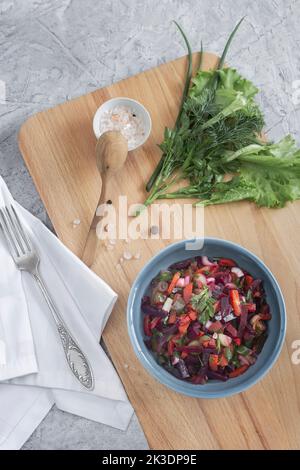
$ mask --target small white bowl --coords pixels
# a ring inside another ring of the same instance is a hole
[[[94,116],[93,121],[93,130],[95,135],[97,139],[101,136],[100,125],[100,120],[103,113],[109,111],[117,106],[124,106],[130,108],[135,115],[142,121],[145,132],[143,139],[139,143],[139,144],[133,147],[129,146],[128,149],[129,151],[134,150],[144,144],[148,138],[150,134],[152,126],[151,116],[147,110],[142,104],[135,100],[130,98],[122,97],[116,97],[118,98],[113,98],[103,103],[97,110]]]

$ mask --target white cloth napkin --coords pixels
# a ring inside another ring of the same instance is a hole
[[[124,430],[128,427],[133,411],[116,371],[99,344],[100,337],[117,297],[113,290],[91,271],[52,234],[43,224],[15,202],[14,206],[27,229],[41,259],[40,272],[65,322],[89,360],[94,373],[95,387],[92,392],[86,391],[71,373],[67,364],[54,321],[42,295],[34,281],[28,273],[20,273],[16,268],[10,256],[2,233],[0,233],[0,425],[0,449],[19,449],[50,409],[54,403],[62,410]],[[4,182],[0,176],[0,205],[10,204],[13,200]]]

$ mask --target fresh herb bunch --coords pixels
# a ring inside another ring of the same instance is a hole
[[[160,146],[163,153],[160,161],[147,185],[147,190],[151,191],[145,202],[147,206],[157,199],[170,198],[197,198],[206,205],[216,204],[247,199],[251,200],[262,206],[274,207],[283,206],[286,201],[300,199],[299,153],[292,138],[288,136],[277,144],[266,144],[260,141],[260,137],[264,124],[263,114],[254,100],[258,90],[250,81],[244,78],[233,68],[222,68],[230,44],[243,18],[237,25],[229,37],[218,65],[215,70],[203,71],[200,66],[192,80],[192,54],[190,45],[180,26],[176,23],[188,48],[188,67],[181,105],[174,129],[165,128],[164,140]],[[230,174],[236,175],[228,182],[224,183],[224,176]],[[199,63],[202,64],[202,44]],[[183,180],[184,184],[178,185]]]
[[[211,296],[209,289],[205,285],[199,294],[194,294],[191,299],[191,304],[193,309],[200,313],[198,318],[201,323],[205,325],[209,319],[213,317],[215,312],[214,311],[214,306],[215,300]]]

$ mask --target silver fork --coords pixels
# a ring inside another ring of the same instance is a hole
[[[75,340],[70,333],[56,307],[39,272],[39,266],[40,260],[37,252],[26,233],[14,208],[11,204],[10,208],[4,207],[0,209],[0,223],[12,257],[16,265],[19,270],[29,272],[33,277],[37,283],[46,301],[55,321],[67,361],[70,368],[74,375],[83,386],[91,391],[94,387],[94,380],[91,367],[86,357]]]

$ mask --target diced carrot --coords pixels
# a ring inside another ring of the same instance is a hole
[[[236,316],[240,316],[241,314],[241,306],[240,302],[239,293],[237,289],[231,289],[229,293],[231,305],[232,305],[234,312]]]
[[[190,283],[186,285],[183,290],[183,298],[186,304],[189,303],[190,299],[191,299],[193,290],[193,283]]]
[[[194,310],[190,310],[188,314],[191,320],[194,321],[197,319],[197,312]]]
[[[203,336],[202,334],[199,340],[200,344],[204,345],[204,342],[209,342],[209,341],[211,337],[209,335],[205,334]]]
[[[189,314],[188,316],[187,314],[180,317],[180,324],[185,324],[190,322]]]
[[[252,285],[253,281],[253,277],[249,275],[246,275],[245,278],[245,286],[248,288]]]
[[[249,365],[244,365],[240,367],[229,373],[228,375],[230,378],[234,378],[239,376],[241,375],[248,369]]]
[[[196,270],[197,275],[198,274],[209,273],[210,271],[209,266],[203,266],[203,267]]]
[[[219,266],[234,267],[236,266],[236,264],[232,259],[222,258],[219,261]]]
[[[183,334],[185,334],[186,333],[191,321],[191,320],[187,314],[185,317],[180,320],[180,323],[178,328],[180,333]]]
[[[218,359],[219,359],[217,354],[210,354],[209,359],[209,366],[211,370],[216,371],[217,371],[218,367]]]
[[[172,355],[174,351],[175,345],[173,339],[170,339],[168,342],[168,355],[171,356],[172,356]]]
[[[228,365],[228,361],[226,357],[224,355],[223,353],[219,359],[218,364],[221,367],[226,367]]]
[[[168,324],[174,324],[176,321],[176,312],[174,311],[170,313],[168,320]]]
[[[176,285],[176,284],[180,277],[180,272],[176,272],[173,277],[169,285],[167,292],[169,294],[171,294]]]

